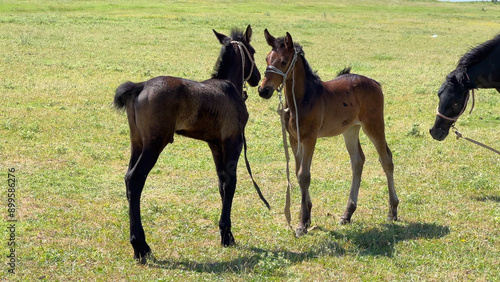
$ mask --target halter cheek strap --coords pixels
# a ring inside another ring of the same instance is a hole
[[[242,96],[243,94],[243,98],[245,101],[247,97],[246,92],[246,83],[250,78],[252,76],[255,63],[248,49],[242,42],[233,40],[229,43],[233,44],[237,44],[238,48],[239,48],[242,60],[242,71],[243,87]],[[249,61],[250,61],[251,65],[250,71],[249,75],[245,78],[244,74],[245,70],[245,57],[244,53],[246,53]]]

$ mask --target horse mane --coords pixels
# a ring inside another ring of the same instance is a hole
[[[472,49],[464,55],[461,58],[458,63],[457,68],[464,68],[466,69],[471,66],[479,62],[491,53],[500,43],[500,33],[494,37],[494,38],[483,43]]]
[[[319,94],[323,92],[322,88],[323,88],[322,82],[319,76],[316,71],[313,71],[305,57],[305,54],[301,45],[297,43],[294,43],[295,50],[302,59],[305,73],[306,80],[304,97],[303,98],[303,102],[307,103],[311,100],[313,95]]]
[[[223,45],[216,63],[214,67],[214,70],[212,74],[212,78],[216,78],[223,79],[227,78],[228,75],[233,64],[233,60],[231,60],[234,53],[232,48],[230,48],[231,40],[243,42],[244,34],[242,30],[237,28],[232,28],[230,35],[230,40],[226,40]],[[251,46],[247,45],[247,48],[250,47],[249,50],[252,53]]]
[[[467,69],[474,65],[478,63],[491,53],[500,43],[500,33],[493,38],[473,48],[468,52],[461,57],[457,65],[457,68],[448,74],[446,78],[446,82],[450,85],[455,85],[456,82],[462,88],[470,89],[476,87],[469,79],[467,75]]]

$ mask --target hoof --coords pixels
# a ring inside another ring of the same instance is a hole
[[[302,226],[299,227],[298,226],[295,232],[297,238],[298,238],[306,234],[307,234],[307,228]]]
[[[397,206],[395,207],[391,207],[389,210],[388,216],[387,219],[389,221],[396,221],[398,220],[397,213]]]
[[[344,225],[352,223],[351,222],[352,212],[350,212],[346,211],[341,217],[341,219],[339,223],[340,225]]]
[[[152,258],[152,254],[151,249],[148,244],[144,241],[142,242],[138,242],[134,240],[133,239],[132,244],[132,245],[134,249],[134,259],[135,259],[141,264],[145,264],[148,259]]]
[[[398,219],[397,215],[388,214],[390,215],[387,217],[388,222],[389,221],[398,221]]]
[[[340,225],[344,225],[352,223],[350,221],[350,219],[342,218],[341,218],[340,222],[339,223]]]
[[[221,239],[221,245],[225,247],[227,247],[231,246],[235,244],[235,240],[230,229],[230,227],[225,227],[227,228],[220,229]]]
[[[137,263],[141,265],[145,265],[146,264],[148,260],[154,261],[154,259],[153,255],[151,251],[149,251],[149,252],[139,257],[133,257],[136,259]]]

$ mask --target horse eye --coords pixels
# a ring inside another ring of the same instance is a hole
[[[281,60],[281,65],[282,67],[286,66],[287,62],[283,60],[282,62]]]

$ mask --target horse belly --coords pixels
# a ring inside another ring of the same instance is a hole
[[[350,99],[350,97],[345,97],[345,98],[336,103],[326,103],[323,105],[330,105],[324,108],[325,114],[319,134],[319,137],[328,137],[335,136],[339,135],[343,133],[348,129],[353,126],[359,124],[358,113],[359,115],[359,105],[355,99]]]
[[[348,129],[353,126],[359,124],[359,121],[356,119],[347,117],[343,117],[340,119],[336,119],[326,126],[321,130],[318,137],[329,137],[336,136],[342,134]]]

